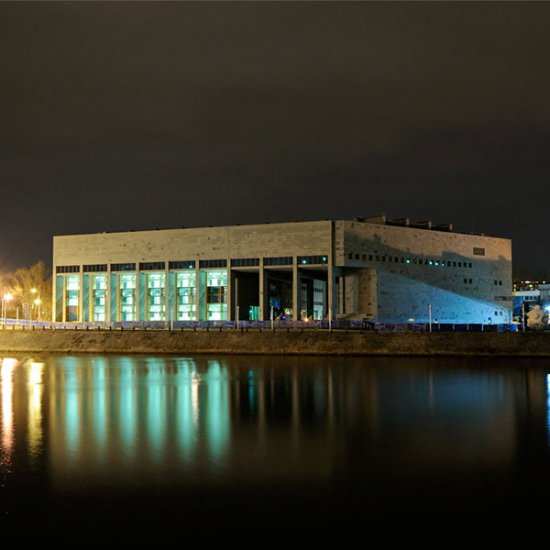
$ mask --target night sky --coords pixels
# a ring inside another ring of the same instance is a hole
[[[1,204],[0,271],[31,264],[41,259],[51,264],[51,236],[58,234],[323,219],[342,219],[379,214],[453,224],[457,229],[513,238],[515,267],[550,271],[550,259],[546,250],[550,173],[550,3],[243,2],[184,2],[4,3],[0,3],[0,158]]]

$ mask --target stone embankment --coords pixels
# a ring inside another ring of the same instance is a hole
[[[0,330],[0,353],[85,353],[216,354],[323,355],[354,356],[366,355],[395,356],[550,356],[550,333],[482,333],[386,333],[351,331],[303,331],[298,330],[256,331],[222,330],[198,331],[138,330],[134,331],[106,330]]]

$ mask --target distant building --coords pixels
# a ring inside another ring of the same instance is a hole
[[[511,240],[502,238],[453,232],[451,225],[435,226],[430,222],[412,223],[407,219],[391,220],[379,217],[347,220],[300,222],[57,236],[53,240],[54,300],[54,321],[73,322],[269,319],[271,315],[293,319],[365,319],[389,323],[428,322],[429,318],[438,323],[509,323],[512,315]]]

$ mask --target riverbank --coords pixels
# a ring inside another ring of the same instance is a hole
[[[225,330],[221,331],[160,331],[34,330],[0,330],[0,353],[101,353],[184,354],[252,354],[287,355],[366,356],[372,355],[381,356],[550,356],[550,333],[436,333],[387,333],[348,331],[303,331],[298,330],[248,331]]]

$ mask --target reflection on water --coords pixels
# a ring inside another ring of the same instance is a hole
[[[2,386],[2,462],[7,467],[11,467],[11,454],[14,442],[13,413],[13,377],[14,369],[17,363],[16,360],[9,358],[3,358],[0,370],[0,378]]]
[[[20,480],[35,483],[38,491],[85,491],[89,488],[139,487],[142,492],[163,487],[173,490],[245,484],[249,487],[315,487],[328,493],[346,487],[347,492],[367,495],[377,487],[385,492],[404,486],[444,485],[451,480],[470,480],[475,475],[510,476],[528,453],[548,449],[550,437],[550,376],[541,366],[518,368],[500,362],[486,368],[460,360],[257,358],[98,356],[54,356],[43,358],[3,358],[1,366],[1,476],[15,487]]]

